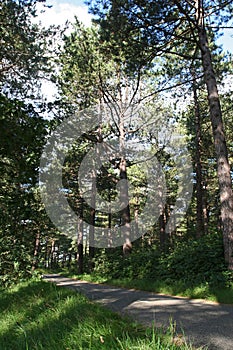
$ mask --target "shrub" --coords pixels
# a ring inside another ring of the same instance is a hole
[[[171,282],[179,280],[189,285],[193,285],[201,283],[215,285],[226,285],[231,283],[232,273],[228,271],[224,262],[223,245],[222,238],[218,233],[204,236],[197,240],[191,239],[178,243],[173,250],[166,254],[161,254],[156,247],[152,247],[146,248],[138,247],[134,249],[130,256],[123,258],[120,248],[99,252],[95,259],[95,266],[94,273],[102,277],[109,279],[121,279],[125,278],[132,279],[157,279]]]
[[[219,234],[205,235],[197,240],[192,239],[185,242],[179,243],[171,253],[164,258],[162,264],[166,270],[165,277],[177,280],[181,280],[188,283],[199,283],[201,282],[215,284],[226,283],[226,274],[223,273],[227,270],[224,262],[223,245],[221,237]]]

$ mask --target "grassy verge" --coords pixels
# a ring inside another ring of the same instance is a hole
[[[233,304],[233,284],[228,287],[212,286],[208,284],[201,284],[194,286],[188,286],[184,283],[180,281],[165,281],[137,279],[132,280],[128,279],[109,279],[105,278],[95,275],[86,274],[82,275],[76,275],[71,273],[64,270],[59,272],[63,275],[75,278],[81,279],[92,282],[100,283],[104,283],[121,287],[138,289],[157,293],[161,293],[176,296],[181,296],[190,298],[195,299],[202,299],[213,302],[229,304]]]
[[[160,293],[172,295],[177,296],[182,296],[194,299],[202,299],[215,302],[229,304],[233,304],[233,286],[223,288],[215,286],[211,286],[207,284],[202,284],[195,286],[187,286],[183,283],[179,281],[169,283],[161,281],[139,280],[135,280],[133,281],[125,279],[120,280],[109,280],[108,283],[118,286],[129,288],[133,288],[138,289]]]
[[[82,295],[67,289],[57,287],[50,283],[38,280],[34,280],[29,282],[23,282],[12,288],[7,290],[0,290],[0,350],[40,350],[38,349],[55,350],[96,350],[100,349],[107,350],[136,349],[140,350],[185,349],[192,349],[186,344],[178,345],[174,340],[174,331],[172,326],[166,332],[153,328],[145,328],[104,308],[97,304],[90,302]]]

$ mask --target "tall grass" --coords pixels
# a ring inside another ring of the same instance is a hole
[[[170,350],[181,349],[191,349],[191,347],[182,341],[177,343],[172,325],[166,332],[154,327],[146,328],[133,322],[129,319],[123,318],[119,315],[103,308],[99,305],[89,301],[82,295],[67,289],[57,287],[53,284],[38,280],[21,283],[11,289],[5,290],[1,290],[0,297],[0,350],[39,350],[43,349],[50,350],[115,350],[125,349],[156,350],[168,349]]]

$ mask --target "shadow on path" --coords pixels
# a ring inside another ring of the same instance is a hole
[[[183,331],[187,340],[192,342],[195,346],[208,346],[209,350],[221,349],[222,350],[233,350],[233,306],[229,305],[222,305],[184,298],[162,295],[153,293],[110,286],[101,284],[97,284],[68,278],[57,275],[44,275],[44,279],[48,281],[53,282],[60,286],[68,287],[84,294],[91,300],[98,302],[114,311],[129,315],[135,320],[143,324],[151,326],[153,324],[158,327],[164,326],[168,326],[171,319],[176,322],[178,332]]]

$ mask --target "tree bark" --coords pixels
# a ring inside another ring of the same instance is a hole
[[[132,249],[132,245],[130,237],[131,233],[130,220],[130,209],[128,201],[129,201],[128,186],[126,181],[122,184],[121,189],[121,203],[123,203],[124,207],[121,211],[122,222],[121,222],[123,227],[124,227],[123,231],[125,239],[125,241],[123,245],[123,251],[124,255],[128,255],[130,254]],[[124,157],[122,157],[120,164],[120,179],[123,180],[127,180],[127,174],[126,161]]]
[[[165,252],[166,251],[167,241],[166,224],[166,219],[165,208],[161,214],[160,213],[159,220],[159,234],[160,248],[161,252]]]
[[[49,268],[49,254],[48,241],[48,237],[46,237],[45,246],[44,262],[44,264],[45,268]]]
[[[201,152],[201,130],[200,109],[197,91],[197,84],[194,70],[192,73],[193,79],[193,93],[194,99],[195,121],[195,157],[196,179],[196,224],[197,222],[196,229],[196,237],[199,238],[203,235],[205,230],[204,217],[203,206],[204,208],[203,201],[203,186],[202,175]]]
[[[125,138],[124,119],[123,108],[121,108],[119,119],[119,133],[120,133],[119,137],[121,158],[119,166],[120,174],[120,180],[123,180],[120,187],[120,196],[123,207],[121,211],[121,218],[122,232],[124,236],[125,241],[123,245],[123,252],[125,256],[129,255],[132,251],[131,234],[130,215],[129,198],[127,178],[127,166],[125,156]]]
[[[83,274],[84,270],[83,272],[83,200],[81,197],[80,202],[80,215],[78,223],[78,228],[77,247],[77,258],[78,274]]]
[[[95,163],[92,172],[92,179],[91,196],[91,200],[90,221],[89,242],[89,249],[90,267],[91,271],[94,267],[94,261],[93,261],[95,254],[94,239],[95,241],[95,230],[96,210],[95,211],[96,203],[96,196],[97,188],[96,190],[97,175],[95,167]],[[103,121],[99,120],[99,126],[97,136],[97,140],[98,144],[103,142],[102,133],[102,122]],[[96,152],[96,157],[98,160],[100,156],[99,152],[99,149],[97,147]],[[100,105],[99,103],[99,107],[100,109]]]
[[[97,170],[93,169],[92,176],[92,181],[91,200],[90,219],[89,241],[89,246],[90,270],[92,270],[94,266],[93,260],[95,255],[94,241],[95,231],[95,216],[96,212],[95,208],[96,202],[96,171]]]
[[[224,250],[225,260],[228,265],[229,269],[233,270],[233,201],[232,184],[230,171],[230,167],[228,159],[228,154],[222,117],[220,102],[215,75],[213,67],[211,55],[208,42],[207,34],[204,23],[204,18],[202,4],[202,0],[196,0],[197,15],[196,16],[199,42],[202,58],[202,63],[204,72],[206,87],[207,85],[209,107],[210,111],[210,117],[212,126],[215,150],[216,151],[217,167],[217,172],[219,184],[221,211]]]
[[[50,263],[50,267],[52,268],[54,267],[56,262],[55,253],[55,241],[56,240],[52,239],[51,248],[51,254],[50,259],[51,257]]]
[[[111,203],[111,188],[109,188],[108,191],[108,199],[109,203],[108,220],[108,244],[111,248],[113,242],[112,235],[112,220]]]

